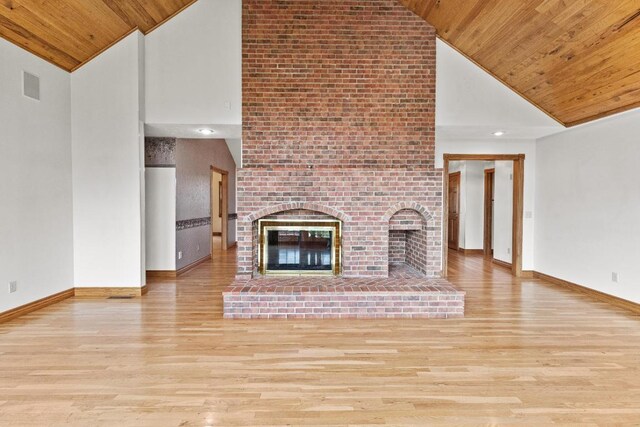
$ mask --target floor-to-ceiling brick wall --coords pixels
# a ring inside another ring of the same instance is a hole
[[[423,253],[417,255],[429,276],[437,276],[441,270],[442,226],[442,172],[434,168],[435,126],[435,30],[394,0],[243,0],[243,166],[238,175],[238,256],[240,274],[252,274],[254,264],[252,222],[263,213],[274,213],[273,207],[289,206],[331,214],[343,220],[343,275],[348,276],[387,276],[389,260],[389,220],[397,210],[416,209],[424,218],[424,241],[418,246]]]

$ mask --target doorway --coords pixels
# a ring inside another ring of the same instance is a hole
[[[210,186],[211,220],[211,237],[210,241],[212,250],[217,249],[228,250],[228,193],[228,172],[210,165],[211,175]]]
[[[485,155],[471,154],[444,154],[443,194],[448,195],[444,198],[443,217],[443,224],[447,224],[443,232],[443,241],[448,243],[443,246],[442,276],[446,278],[448,271],[448,259],[449,249],[458,249],[460,236],[458,232],[459,228],[451,232],[455,235],[450,237],[450,231],[454,228],[455,221],[460,222],[460,202],[457,198],[461,192],[459,182],[449,174],[450,162],[467,161],[502,162],[509,162],[511,166],[512,196],[510,202],[511,236],[509,248],[511,264],[501,263],[511,269],[512,274],[517,277],[522,277],[522,251],[523,217],[524,173],[524,154],[512,154],[508,155],[500,154]],[[485,233],[483,240],[483,252],[492,250],[492,244],[486,240],[495,234],[495,224],[498,219],[494,210],[492,200],[490,200],[491,228],[489,233]],[[495,170],[492,176],[485,176],[485,180],[493,180],[489,184],[493,186],[491,194],[495,196]],[[499,223],[504,224],[506,220],[500,219]],[[486,222],[482,228],[489,227]],[[459,188],[450,191],[453,186]],[[485,200],[485,210],[487,207],[487,200]],[[457,245],[453,245],[455,241],[459,241]],[[453,221],[449,217],[453,215]],[[449,206],[455,204],[453,208]]]
[[[461,172],[456,172],[449,174],[448,199],[448,248],[454,250],[458,250],[459,248],[460,209],[460,188]]]
[[[486,259],[493,259],[493,223],[494,213],[495,191],[495,168],[493,168],[484,170],[484,200],[483,239],[483,254]]]

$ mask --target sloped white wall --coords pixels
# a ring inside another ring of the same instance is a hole
[[[509,138],[526,139],[534,139],[560,131],[563,127],[516,93],[441,40],[437,40],[436,125],[439,135],[452,139],[490,139],[493,132],[500,130],[506,131]]]
[[[242,0],[203,0],[195,3],[163,25],[146,36],[145,41],[146,75],[146,122],[156,124],[162,123],[185,124],[240,124],[242,119]]]
[[[142,114],[140,82],[142,46],[140,33],[136,31],[76,71],[71,76],[74,231],[74,255],[75,283],[77,287],[135,287],[144,285],[143,238],[143,163],[139,120]]]
[[[640,184],[636,170],[640,161],[640,109],[635,111],[579,127],[538,141],[538,164],[536,176],[536,270],[553,276],[632,301],[640,303]],[[612,272],[620,274],[618,284],[612,281]]]
[[[19,48],[0,38],[0,193],[2,197],[0,213],[0,313],[73,287],[73,245],[72,206],[70,74]],[[41,101],[36,101],[22,96],[22,77],[23,69],[40,77]],[[18,281],[18,292],[8,294],[9,281]]]

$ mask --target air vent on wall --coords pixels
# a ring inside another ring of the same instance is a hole
[[[40,80],[38,76],[29,73],[25,71],[23,73],[23,92],[24,96],[28,97],[35,100],[40,100]]]

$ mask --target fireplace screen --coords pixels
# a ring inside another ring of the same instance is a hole
[[[293,275],[304,274],[339,274],[340,262],[340,237],[341,229],[339,221],[298,221],[260,220],[259,225],[259,271],[263,274],[289,274]]]

